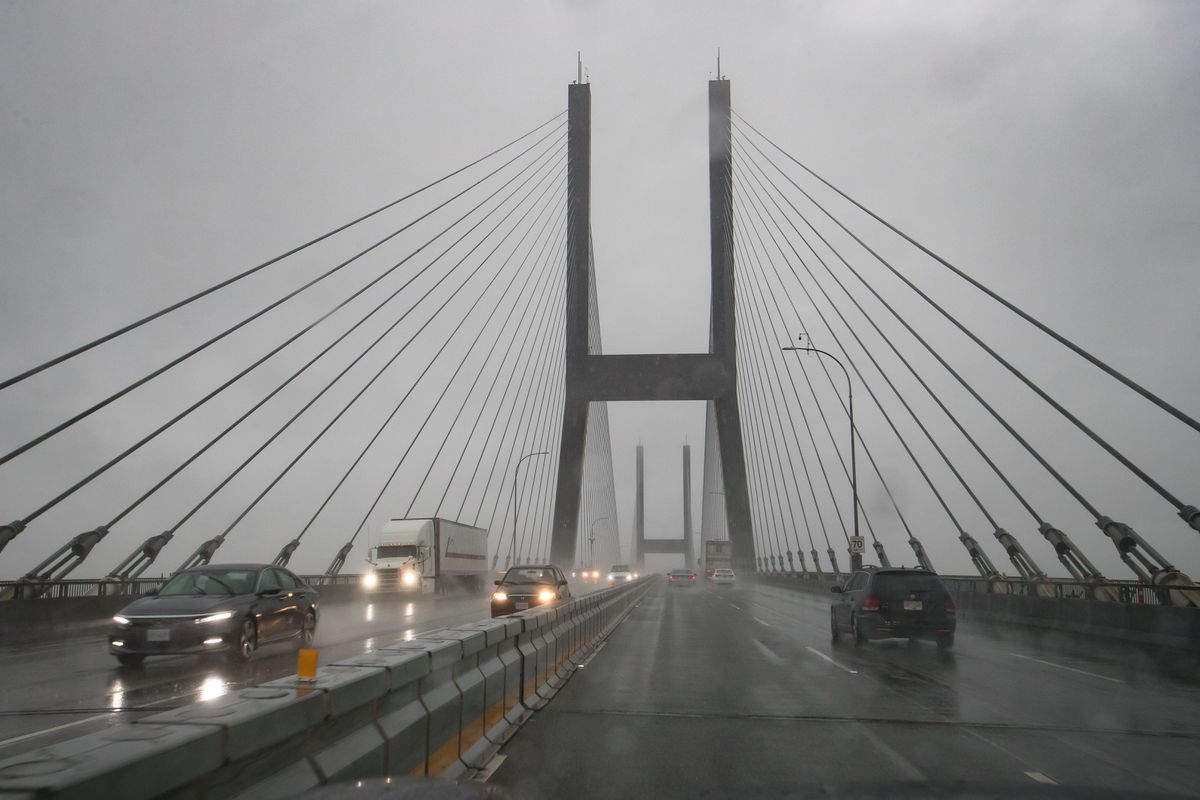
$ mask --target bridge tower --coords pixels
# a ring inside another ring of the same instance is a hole
[[[716,424],[724,488],[726,517],[736,567],[752,570],[755,554],[737,392],[732,194],[732,168],[730,82],[718,79],[709,82],[709,166],[711,275],[710,352],[697,354],[638,354],[606,355],[589,352],[589,305],[592,280],[590,225],[590,85],[580,82],[568,86],[568,201],[565,397],[551,549],[551,559],[559,564],[574,563],[582,483],[582,468],[590,401],[641,401],[706,400]]]

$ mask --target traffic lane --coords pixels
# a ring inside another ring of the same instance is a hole
[[[150,657],[138,668],[121,668],[108,652],[106,638],[73,639],[56,646],[37,645],[6,647],[0,657],[0,757],[5,757],[178,705],[219,696],[229,691],[290,675],[295,671],[297,649],[294,641],[265,645],[248,664],[236,664],[217,657],[183,656]],[[489,616],[487,596],[444,595],[438,598],[384,599],[372,602],[323,605],[315,641],[321,664],[356,655],[429,630],[476,621]]]
[[[966,672],[959,656],[940,657],[936,648],[898,648],[894,654],[829,647],[828,606],[810,601],[808,611],[790,609],[791,624],[769,617],[754,587],[743,585],[735,593],[709,586],[680,590],[658,586],[612,635],[592,661],[503,750],[507,758],[491,779],[522,797],[556,797],[571,793],[598,797],[780,794],[820,785],[876,787],[930,781],[1031,790],[1046,781],[1130,793],[1160,790],[1183,794],[1192,792],[1196,733],[1097,731],[1060,720],[1058,725],[985,720],[965,712],[959,676]],[[1108,687],[1079,687],[1056,675],[1054,679],[1081,704],[1104,703]],[[979,660],[988,682],[1012,681],[1010,665]],[[896,669],[896,660],[907,660],[939,680],[912,679],[911,670]]]
[[[1065,634],[977,623],[968,616],[959,622],[956,648],[949,654],[939,653],[931,643],[923,642],[914,648],[902,640],[875,641],[859,649],[850,644],[834,647],[829,641],[829,600],[817,595],[749,583],[741,586],[740,601],[764,619],[799,627],[816,637],[825,639],[824,652],[837,653],[852,667],[870,672],[911,695],[934,697],[938,687],[952,688],[960,719],[983,722],[1083,726],[1096,730],[1134,730],[1192,735],[1200,731],[1195,718],[1200,706],[1200,687],[1192,655]]]

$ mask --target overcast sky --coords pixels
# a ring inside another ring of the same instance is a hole
[[[707,348],[708,234],[706,91],[720,47],[736,110],[791,152],[946,257],[1192,415],[1200,414],[1195,311],[1200,289],[1200,6],[1190,2],[1040,2],[482,3],[5,2],[0,10],[0,376],[5,377],[263,260],[466,163],[562,111],[580,49],[593,96],[592,223],[605,352],[696,352]],[[1093,369],[842,205],[837,210],[901,268],[1183,499],[1200,506],[1198,435]],[[0,449],[6,452],[352,252],[365,235],[305,257],[0,394]],[[1200,540],[1167,505],[993,365],[859,250],[851,261],[1029,434],[1104,512],[1137,528],[1177,566],[1200,574]],[[333,288],[207,354],[185,372],[156,383],[0,469],[0,518],[17,519],[103,461],[339,296]],[[280,365],[41,518],[0,555],[0,578],[20,575],[72,534],[100,524],[289,372]],[[703,462],[704,405],[610,407],[620,529],[627,543],[632,527],[634,445],[647,444],[648,531],[681,531],[679,447],[692,442],[696,488]],[[1113,577],[1129,576],[1090,520],[881,314],[880,322],[1033,500]],[[221,553],[228,558],[270,558],[381,418],[363,410],[337,437],[341,444],[278,490]],[[281,418],[256,420],[237,446],[188,471],[111,533],[80,574],[104,573],[142,539],[171,524]],[[943,571],[971,571],[955,532],[861,391],[861,425],[898,499]],[[982,498],[1048,572],[1063,572],[1028,517],[923,397],[913,405],[930,418]],[[323,570],[376,491],[383,458],[297,552],[298,571]],[[160,564],[172,569],[200,539],[217,532],[293,453],[286,448],[185,527]],[[866,476],[863,500],[895,561],[912,561],[877,481]],[[953,508],[1002,568],[1010,568],[970,500],[938,469]],[[403,473],[368,530],[412,499]]]

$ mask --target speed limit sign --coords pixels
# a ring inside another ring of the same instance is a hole
[[[850,553],[860,555],[865,552],[865,541],[864,537],[858,536],[850,537]]]

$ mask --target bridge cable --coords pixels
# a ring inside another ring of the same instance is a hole
[[[491,364],[491,357],[500,344],[503,334],[509,322],[516,322],[509,345],[513,344],[520,327],[519,323],[524,317],[537,292],[538,285],[548,284],[552,273],[550,261],[539,259],[552,238],[558,235],[548,226],[553,217],[548,215],[536,239],[541,240],[543,233],[550,232],[551,236],[544,240],[534,260],[535,265],[544,264],[544,269],[531,269],[518,293],[518,297],[511,311],[515,311],[521,297],[525,298],[524,305],[519,313],[512,313],[505,319],[500,333],[493,337],[490,349],[480,364]],[[405,513],[406,518],[410,515],[436,464],[474,393],[476,387],[486,372],[482,367],[475,375],[473,381],[464,394],[464,400],[451,421],[434,457],[422,478]],[[517,269],[523,268],[525,263],[533,253],[532,247],[525,255],[522,263]],[[465,447],[459,453],[459,464],[465,453]],[[525,292],[526,288],[533,288],[526,296]],[[565,220],[563,225],[555,227],[565,229]],[[444,491],[449,491],[449,481]],[[498,366],[496,377],[501,373]],[[465,441],[470,442],[469,435]],[[476,423],[480,420],[477,414]],[[537,281],[533,280],[536,273]]]
[[[925,567],[932,570],[932,566],[927,561],[923,555],[923,547],[910,527],[860,430],[856,427],[854,433],[856,439],[862,448],[909,537],[909,543],[917,553]],[[793,298],[787,289],[782,276],[769,253],[765,253],[767,260],[804,334],[809,334]],[[840,453],[822,406],[802,359],[796,354],[796,360],[811,392],[815,403],[836,450]],[[846,401],[842,396],[838,383],[834,379],[825,361],[819,359],[818,363],[842,409],[843,413],[849,413]],[[849,480],[849,471],[842,459],[843,468]],[[782,313],[777,304],[777,308],[782,319]],[[766,276],[763,270],[764,281]]]
[[[867,391],[919,472],[960,535],[966,535],[965,531],[932,480],[876,395],[864,378],[848,351],[842,344],[833,327],[816,304],[815,300],[804,285],[794,267],[785,257],[785,261],[795,277],[799,286],[809,299],[818,315],[826,326],[838,347],[842,352]],[[782,254],[782,249],[772,236],[773,241]]]
[[[519,385],[525,387],[524,393],[518,389],[513,395],[511,411],[516,411],[517,403],[521,403],[520,413],[509,414],[499,440],[499,446],[477,505],[474,518],[477,525],[496,473],[496,468],[508,434],[514,420],[519,420],[518,426],[508,447],[508,455],[504,461],[510,462],[512,457],[530,399],[539,388],[533,384],[525,382],[525,376],[531,363],[527,362]],[[549,344],[556,344],[565,337],[565,322],[564,330],[555,332],[553,338],[544,340],[536,345],[538,350],[535,369],[535,378],[545,385],[549,371],[547,358],[550,351]],[[504,481],[500,481],[488,526],[490,530],[494,525],[496,510],[504,491]]]
[[[999,527],[996,521],[942,448],[905,398],[846,319],[822,285],[818,282],[806,263],[802,262],[812,279],[843,323],[904,407],[970,497],[993,528]],[[762,203],[761,197],[750,187],[758,201]],[[782,230],[777,221],[772,218],[776,225]]]
[[[469,257],[518,210],[525,201],[536,192],[540,192],[512,226],[501,237],[495,246],[464,279],[412,336],[405,345],[401,352],[422,333],[489,262],[491,258],[520,227],[542,199],[550,197],[562,182],[546,184],[547,179],[554,175],[558,166],[565,162],[559,158],[554,164],[556,168],[541,177],[481,240],[472,247],[452,269],[428,291],[432,292],[452,272]],[[416,378],[380,428],[371,443],[375,440],[407,400],[454,338],[500,276],[509,262],[506,259],[487,282],[467,311],[459,315],[459,321],[430,361]],[[317,435],[293,460],[234,521],[219,538],[225,537],[250,511],[351,407],[362,395],[391,365],[395,358],[386,363],[367,384]],[[428,416],[393,472],[392,478],[429,420]],[[477,342],[477,339],[471,345],[455,373],[455,377]],[[368,517],[390,483],[390,478],[368,513]],[[435,410],[449,388],[449,383],[433,406]],[[356,537],[366,520],[365,518],[354,535]],[[509,285],[520,274],[515,271]],[[550,208],[548,203],[544,208]]]
[[[90,350],[97,346],[134,330],[154,320],[243,279],[373,217],[454,177],[527,138],[564,115],[563,111],[529,131],[469,163],[411,192],[270,259],[144,317],[13,376],[0,382],[0,391]]]
[[[765,245],[762,241],[760,231],[754,230],[758,241],[758,247],[753,249],[757,270],[746,270],[749,277],[753,279],[757,295],[771,324],[771,333],[778,338],[779,332],[776,326],[776,318],[783,319],[783,311],[776,296],[766,291],[765,287],[767,283],[765,274],[759,254],[760,249],[769,261],[769,253],[767,253]],[[835,437],[829,424],[819,399],[810,381],[809,385],[813,395],[815,405],[825,425],[826,430],[848,483],[852,483],[852,477],[839,448]],[[787,370],[785,360],[785,371],[789,379],[797,405],[801,410],[802,418],[809,433],[809,437],[813,444],[814,450],[818,447],[804,409],[804,405],[791,372]],[[874,542],[879,543],[866,509],[859,498],[858,503],[858,510],[862,515],[863,519]],[[766,303],[760,299],[768,294],[771,297],[778,317],[771,317],[765,310]],[[763,328],[761,341],[768,344],[765,327]],[[775,371],[777,382],[780,378],[777,365]],[[744,215],[740,214],[738,219],[742,219]],[[798,439],[796,447],[800,447]],[[835,497],[830,489],[831,497]],[[762,282],[758,281],[761,274]],[[763,352],[770,352],[769,348]],[[788,407],[785,399],[785,408]]]
[[[553,340],[555,345],[562,343],[563,347],[543,347],[539,356],[538,385],[531,384],[528,391],[524,393],[520,412],[510,417],[499,442],[504,443],[510,422],[515,418],[519,422],[509,445],[506,463],[511,463],[513,456],[516,452],[518,439],[522,439],[527,444],[528,436],[522,437],[522,430],[528,431],[532,421],[532,414],[527,414],[530,401],[535,397],[544,396],[548,390],[555,370],[554,366],[559,356],[565,354],[565,323],[561,331],[557,331]],[[498,485],[488,525],[489,531],[495,526],[496,515],[505,494],[505,482],[501,481]],[[480,504],[476,517],[477,521],[492,481],[495,476],[495,461],[492,470],[480,499]],[[519,559],[525,554],[521,551],[525,537],[520,536],[514,529],[512,543],[515,543],[515,556]],[[528,448],[523,446],[521,453],[528,452]],[[516,410],[516,397],[514,397],[513,410]],[[518,488],[518,494],[523,494],[523,489]],[[497,451],[497,460],[503,445]],[[546,365],[545,369],[540,368],[542,364]],[[551,353],[557,353],[553,356],[547,357]]]
[[[305,326],[246,368],[242,370],[181,412],[17,522],[5,527],[5,531],[22,530],[30,523],[139,449],[299,338],[382,280],[480,207],[529,168],[535,161],[515,175],[478,205],[410,254]],[[172,471],[107,524],[96,530],[93,545],[107,535],[109,529],[231,431],[246,418],[265,403],[410,284],[431,265],[427,265],[358,323],[321,352],[238,419]],[[0,550],[15,534],[7,539],[0,540]],[[177,526],[168,531],[172,536]]]
[[[1026,507],[1035,518],[1039,524],[1043,524],[1043,520],[1039,518],[1029,505],[991,458],[983,450],[975,440],[944,403],[928,385],[894,344],[882,331],[843,284],[832,271],[808,241],[793,224],[793,228],[826,269],[830,276],[896,355],[935,402],[950,419],[967,440],[1010,490]],[[947,462],[947,466],[952,470],[992,526],[997,540],[1001,542],[1023,576],[1028,577],[1040,576],[1044,574],[1028,554],[1024,550],[1014,536],[1001,528],[979,499],[967,484],[939,446],[930,437],[930,441]],[[880,371],[882,375],[899,397],[899,392],[874,358],[868,352],[868,356]],[[899,319],[899,315],[876,293],[874,289],[863,281],[869,290]],[[929,438],[930,435],[923,425],[914,415],[914,419]],[[832,299],[824,289],[817,283],[827,300],[832,304]],[[914,413],[903,398],[899,398],[912,415]],[[901,319],[902,324],[911,332],[917,335],[905,321]],[[809,271],[810,276],[816,283],[816,279],[805,263],[805,269]],[[857,335],[851,328],[852,333],[862,346],[866,349]],[[839,316],[850,329],[849,324],[839,311]],[[841,260],[857,275],[844,259]],[[834,250],[835,254],[841,259],[841,254]],[[925,344],[925,341],[918,336],[918,340]],[[781,236],[784,233],[780,227]],[[776,202],[772,196],[772,202]],[[945,364],[939,357],[939,361]]]
[[[817,454],[818,464],[824,477],[826,486],[838,515],[844,535],[848,542],[848,534],[844,519],[838,507],[837,497],[833,490],[810,423],[791,373],[785,370],[792,388],[795,399],[814,450]],[[778,336],[778,332],[775,327],[775,319],[769,316],[766,306],[762,285],[758,280],[758,276],[747,266],[746,275],[754,280],[755,290],[753,294],[756,300],[755,306],[761,311],[761,315],[753,315],[758,325],[759,340],[764,356],[771,351],[765,327],[761,322],[761,317],[765,315],[771,320],[771,332]],[[794,438],[803,463],[803,453],[790,408],[785,398],[784,407],[787,412],[789,421],[792,425]],[[861,498],[858,503],[858,509],[862,514],[869,533],[874,541],[879,542],[864,509],[861,508]],[[767,358],[771,365],[776,381],[776,385],[782,387],[782,382],[778,365],[774,359]],[[762,268],[757,249],[751,249],[760,272]],[[776,313],[783,314],[775,298]],[[759,236],[759,246],[765,249],[758,231],[754,232]],[[813,491],[814,501],[816,503],[816,496],[809,478],[810,491]],[[836,452],[837,446],[831,433],[830,437]],[[843,461],[842,465],[848,479],[850,477]],[[807,475],[807,466],[805,468]]]
[[[747,425],[754,448],[757,472],[755,482],[759,484],[759,492],[764,504],[770,511],[770,539],[764,534],[765,553],[760,556],[759,569],[763,571],[768,557],[779,550],[779,529],[786,527],[777,479],[777,471],[770,468],[769,463],[768,443],[769,438],[765,432],[761,411],[762,402],[751,381],[747,378],[744,383],[745,392]],[[776,478],[774,494],[768,492],[768,475]],[[745,366],[749,366],[748,355],[739,352],[739,356]],[[747,375],[747,370],[739,369],[739,375]]]
[[[479,414],[475,415],[472,426],[465,439],[466,443],[475,441],[475,432],[484,415],[484,410],[488,407],[510,353],[514,355],[513,363],[505,391],[515,375],[520,354],[526,353],[525,345],[531,332],[535,330],[534,317],[529,317],[530,324],[526,328],[520,345],[506,350],[488,389]],[[551,280],[553,276],[552,260],[565,234],[566,225],[560,225],[552,246],[545,252],[546,279],[538,293],[530,298],[518,316],[522,321],[527,317],[530,304],[537,300],[537,307],[541,308],[553,284]],[[434,516],[440,517],[448,494],[455,481],[467,451],[464,446],[446,483],[436,508]],[[486,443],[480,450],[479,460],[483,459],[486,448]],[[542,313],[543,321],[547,321],[550,315]],[[542,260],[542,253],[537,258]],[[477,460],[476,469],[480,466]]]
[[[228,328],[121,389],[5,454],[0,457],[0,466],[32,448],[42,443],[204,350],[354,262],[442,208],[517,160],[556,132],[551,131],[528,148],[495,170],[415,219],[354,255],[274,301]],[[314,327],[324,317],[313,323]]]
[[[541,393],[548,384],[551,371],[543,368],[548,355],[565,345],[565,303],[553,302],[550,333],[534,344],[532,357],[525,362],[521,376],[512,395],[511,407],[503,430],[499,438],[486,482],[480,496],[474,519],[477,525],[497,470],[513,419],[524,420],[530,397],[536,393]],[[497,491],[488,525],[489,531],[495,527],[496,512],[505,493],[506,481],[502,480],[497,484]],[[506,559],[506,566],[512,566],[508,562],[511,557],[520,560],[519,542],[515,529],[509,541],[510,552]],[[507,465],[512,463],[520,428],[519,423],[503,460]],[[565,253],[561,260],[555,261],[564,265],[560,280],[555,283],[565,289],[566,278],[565,267]],[[500,525],[501,534],[497,544],[496,558],[503,547],[505,524]],[[507,394],[507,389],[497,407],[497,416],[504,405]],[[526,380],[531,365],[535,368],[532,380]],[[521,403],[521,411],[516,414],[517,403]],[[495,422],[494,418],[490,428],[494,430]],[[501,473],[507,477],[507,468]],[[468,497],[464,495],[464,507]]]
[[[285,547],[285,551],[293,543],[298,544],[346,481],[380,436],[403,404],[403,400],[379,428],[374,435],[347,469],[343,475],[309,519],[295,539]],[[472,395],[476,384],[483,373],[487,364],[503,337],[503,332],[511,319],[519,319],[511,315],[502,322],[501,329],[492,339],[491,347],[481,362],[480,370],[477,374],[475,381],[465,394],[463,403],[460,407],[459,414],[466,405]],[[517,267],[512,277],[481,327],[480,333],[476,336],[476,340],[481,337],[495,315],[500,309],[509,292],[515,284],[515,280],[522,272],[528,262],[528,252]],[[410,445],[409,450],[417,440],[457,376],[465,364],[468,357],[473,350],[469,349],[452,376],[450,377],[442,394],[434,404]],[[514,255],[518,252],[528,235],[535,228],[531,226],[522,237],[513,250],[498,269],[496,277],[500,275]],[[425,473],[425,479],[428,477],[442,452],[453,428],[458,419],[457,415],[430,464],[429,470]],[[527,274],[513,302],[514,309],[519,302],[526,289],[530,286],[530,282],[537,270],[532,268]],[[413,500],[403,516],[408,517],[424,484],[424,480],[414,493]],[[537,235],[537,239],[544,233],[549,223],[553,218],[551,214],[547,214]],[[464,314],[463,323],[469,312]],[[549,210],[551,206],[548,204],[545,210]],[[526,308],[529,303],[526,299]],[[532,292],[528,297],[532,298]],[[404,457],[407,457],[407,450]],[[516,329],[514,327],[514,337]],[[487,286],[484,291],[486,294]]]
[[[790,160],[840,196],[952,272],[1044,333],[1193,429],[1200,432],[1200,422],[1175,407],[1154,393],[1149,391],[1108,364],[1057,332],[963,271],[863,205],[792,156],[741,116],[733,112],[748,127],[769,144]]]
[[[1175,508],[1190,526],[1200,530],[1200,511],[1182,502],[1083,422],[1058,402],[1014,365],[1005,359],[948,311],[933,299],[833,216],[768,158],[764,156],[789,182],[886,268],[939,313],[1063,416]]]
[[[487,435],[455,516],[456,519],[464,519],[463,514],[475,484],[475,480],[491,443],[492,437],[498,428],[497,423],[501,411],[507,405],[510,394],[513,398],[513,410],[523,387],[529,391],[530,385],[526,380],[530,367],[539,363],[547,343],[553,336],[556,326],[560,325],[565,312],[558,304],[553,304],[549,330],[530,344],[528,340],[532,328],[527,328],[521,344],[514,352],[527,354],[521,365],[520,376],[517,378],[517,362],[515,358],[504,389],[487,426]],[[497,443],[496,450],[487,474],[494,475],[512,417],[511,413],[506,418],[504,431]],[[475,512],[472,524],[477,525],[491,481],[490,476]],[[563,282],[562,276],[552,285],[557,289]]]
[[[224,532],[211,541],[219,543],[224,541],[224,539],[228,534],[257,504],[323,436],[352,406],[383,374],[408,347],[433,321],[437,316],[471,280],[482,268],[486,262],[486,258],[468,274],[468,275],[434,312],[406,342],[362,388],[317,435],[284,469],[250,504],[246,509],[242,511],[232,523],[228,526]],[[538,181],[509,211],[505,213],[497,224],[490,230],[452,267],[428,289],[424,295],[411,307],[409,311],[415,308],[428,297],[480,247],[482,246],[493,233],[500,228],[508,218],[520,208],[520,204],[525,202],[528,198],[546,178],[554,174],[552,171],[538,180]],[[170,530],[174,531],[188,519],[222,487],[254,458],[282,432],[284,428],[281,428],[245,461],[198,505],[194,508]],[[314,402],[316,398],[303,408],[285,424],[285,428],[301,414],[310,405]],[[497,248],[516,230],[516,225],[503,236]],[[523,181],[521,186],[533,179],[537,175],[537,171]],[[541,196],[545,196],[549,190],[543,188]],[[499,207],[489,214],[489,216],[497,211]],[[451,249],[449,248],[441,254],[443,255]],[[331,383],[325,388],[327,389],[333,384]],[[562,163],[560,158],[557,163]],[[201,545],[202,550],[206,545]],[[211,551],[207,554],[211,557]],[[530,210],[535,206],[531,205]],[[465,316],[461,319],[465,321]],[[416,383],[412,384],[415,388]],[[410,389],[409,394],[413,391]],[[538,170],[540,172],[543,167]],[[422,372],[422,376],[426,373]],[[404,396],[407,398],[408,394]]]
[[[814,436],[808,422],[806,413],[801,405],[803,418],[816,455],[819,468],[824,477],[824,481],[834,506],[835,512],[844,536],[847,541],[849,536],[844,518],[840,510],[836,494],[833,489],[826,469]],[[819,510],[819,502],[807,466],[807,462],[802,449],[790,407],[785,401],[784,405],[802,463],[813,499]],[[776,381],[779,382],[779,374],[777,365],[773,359],[766,359],[765,355],[767,344],[765,331],[759,327],[760,336],[754,338],[760,343],[760,351],[765,354],[759,359],[759,369],[763,369],[762,364],[763,359],[769,360],[775,370]],[[756,300],[754,309],[747,308],[746,316],[753,317],[761,325],[757,316],[751,312],[760,310],[757,296],[750,292]],[[778,407],[775,393],[771,392],[771,396],[775,405],[776,413],[778,413]],[[744,249],[753,252],[757,260],[757,252],[752,250],[744,244]],[[747,264],[744,273],[749,275],[750,265]],[[753,337],[754,332],[747,328],[747,333]],[[765,312],[765,303],[763,303],[761,311]]]
[[[1173,567],[1135,531],[1127,525],[1101,515],[1000,415],[935,352],[841,255],[779,189],[772,183],[774,189],[813,232],[842,262],[926,348],[1011,435],[1096,518],[1096,524],[1113,542],[1125,563],[1141,578],[1148,580],[1155,574],[1174,571]],[[1040,519],[1039,531],[1054,548],[1060,560],[1076,578],[1104,579],[1068,536]],[[1009,532],[998,529],[995,534],[1023,576],[1036,578],[1041,572],[1015,538]],[[790,219],[789,223],[826,269],[831,272],[828,266]],[[1185,507],[1179,515],[1189,521],[1189,507]],[[787,215],[772,197],[773,203],[781,214]],[[1142,547],[1150,558],[1138,551]]]
[[[110,521],[104,527],[111,528],[140,505],[172,478],[189,465],[280,392],[371,318],[433,265],[437,259],[424,267],[401,286],[345,331],[261,399],[255,403],[243,414],[173,470]],[[439,238],[451,228],[446,228],[422,247],[389,269],[380,276],[323,315],[322,320],[351,301],[373,286],[381,279],[416,255],[430,243]],[[300,333],[310,330],[312,325],[291,337],[246,369],[239,373],[204,399],[209,399],[222,389],[227,387],[234,381],[243,376],[299,337]],[[406,317],[407,311],[384,333],[390,332]],[[358,357],[364,357],[383,337],[381,336]],[[185,414],[199,406],[198,402],[183,413]],[[461,242],[470,231],[455,242]],[[179,421],[181,415],[171,422]],[[478,209],[479,204],[468,214]],[[466,217],[458,219],[455,224]],[[482,219],[475,227],[482,223]],[[145,440],[138,444],[144,444]],[[105,466],[111,466],[113,462]]]
[[[785,403],[785,407],[792,430],[793,438],[796,442],[805,476],[812,496],[821,529],[829,547],[829,541],[826,527],[811,479],[803,452],[800,449],[799,441],[790,409]],[[797,487],[797,497],[806,529],[812,545],[811,526],[805,505]],[[744,342],[748,345],[758,341],[752,334],[751,330],[747,327],[747,323],[743,322],[743,329],[746,333],[745,337],[739,336],[739,342]],[[742,253],[747,251],[744,239],[739,230],[741,226],[735,226],[735,241],[740,243]],[[751,309],[742,301],[743,313],[736,317],[739,322],[753,316]],[[786,448],[789,468],[794,480],[796,474],[790,448]],[[779,408],[774,394],[772,392],[772,399],[775,411],[775,418],[779,419]],[[742,298],[742,293],[738,291],[735,295],[735,303]],[[797,550],[802,549],[797,534],[796,539]],[[745,273],[747,266],[740,270]],[[753,348],[747,347],[748,352]],[[761,358],[757,361],[761,365]]]

